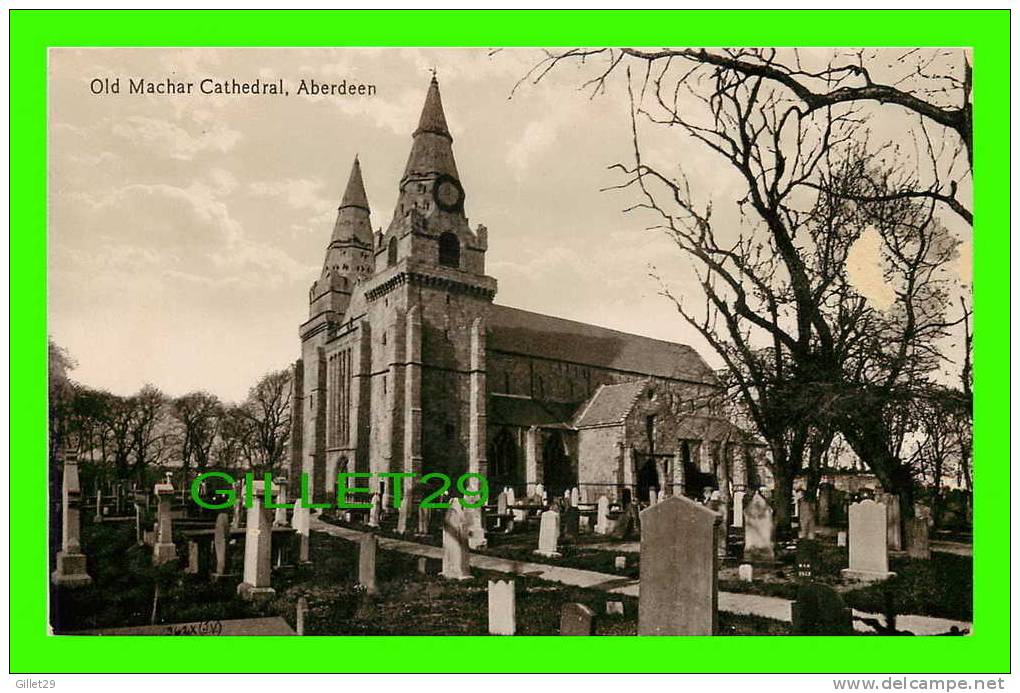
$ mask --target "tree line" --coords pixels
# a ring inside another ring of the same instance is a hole
[[[78,450],[80,459],[90,464],[97,474],[117,479],[146,482],[148,470],[166,466],[183,469],[186,478],[192,470],[199,472],[209,469],[250,469],[258,473],[283,471],[291,427],[291,372],[287,369],[266,373],[251,387],[246,398],[240,403],[225,402],[207,391],[193,391],[174,398],[149,383],[132,395],[123,396],[75,382],[70,375],[76,364],[70,353],[49,339],[49,430],[51,460],[58,450],[69,445]]]

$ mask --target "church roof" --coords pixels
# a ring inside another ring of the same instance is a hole
[[[586,406],[581,409],[574,423],[575,428],[583,428],[622,423],[626,418],[648,384],[648,380],[637,380],[616,384],[600,386]]]
[[[518,427],[547,426],[569,422],[578,406],[578,403],[563,403],[534,400],[530,398],[493,393],[488,400],[487,420],[490,424],[505,425]]]
[[[417,129],[414,134],[416,137],[419,133],[428,132],[444,136],[452,140],[446,121],[441,99],[437,77],[433,75],[429,87]]]
[[[753,443],[760,443],[752,435],[726,420],[714,417],[694,415],[686,415],[680,421],[677,432],[677,438],[683,440],[722,441]]]
[[[340,209],[347,207],[359,207],[369,212],[369,205],[366,194],[359,160],[356,155],[353,163],[346,189],[340,204]]]
[[[694,349],[689,346],[622,332],[606,328],[494,304],[487,319],[489,349],[568,362],[643,376],[651,376],[713,385],[718,383],[714,372]]]

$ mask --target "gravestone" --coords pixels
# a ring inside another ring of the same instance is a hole
[[[619,570],[626,569],[626,565],[627,561],[625,556],[616,556],[614,562],[614,567]]]
[[[459,499],[453,498],[443,517],[443,561],[442,576],[449,579],[461,580],[470,579],[469,560],[464,513],[461,508]]]
[[[751,497],[744,505],[743,513],[744,533],[744,557],[746,561],[763,562],[771,562],[775,560],[774,545],[773,547],[774,535],[773,511],[769,502],[756,490]]]
[[[371,498],[371,507],[369,512],[368,527],[378,528],[380,525],[380,496],[378,493],[374,493]]]
[[[900,500],[898,495],[889,493],[881,494],[880,501],[885,505],[887,514],[887,537],[888,549],[891,551],[899,551],[903,549]]]
[[[228,515],[222,512],[217,514],[214,530],[213,547],[215,559],[215,564],[212,578],[217,579],[227,576],[228,566],[228,545],[230,534],[230,524]]]
[[[561,532],[561,536],[566,539],[573,541],[577,539],[580,532],[580,511],[575,507],[566,507],[562,513]]]
[[[195,540],[188,540],[188,564],[185,570],[186,574],[198,574],[200,571],[200,556],[199,558],[200,547],[199,542]]]
[[[717,523],[721,521],[717,513],[683,496],[674,496],[641,512],[641,544],[638,635],[713,635],[716,629],[717,595]]]
[[[539,483],[535,487],[535,495],[540,501],[544,503],[546,499],[546,492],[543,484]]]
[[[308,608],[307,599],[303,596],[298,599],[296,607],[296,629],[297,635],[302,636],[305,634],[305,621]]]
[[[294,505],[292,524],[296,532],[299,546],[298,549],[298,564],[306,564],[310,563],[310,528],[311,518],[310,509],[304,506],[301,498],[296,498]]]
[[[419,505],[418,510],[417,535],[427,535],[429,532],[431,524],[431,520],[432,508],[426,507]]]
[[[244,563],[242,582],[238,585],[237,592],[245,599],[256,599],[272,597],[276,592],[271,586],[271,565],[272,527],[268,512],[264,509],[265,486],[263,481],[254,481],[251,507],[248,508],[246,523]]]
[[[624,605],[622,601],[615,600],[606,602],[606,615],[624,615]]]
[[[907,555],[911,558],[923,560],[929,560],[931,556],[929,537],[929,526],[927,520],[922,517],[909,518],[905,523]]]
[[[570,506],[575,508],[579,505],[580,501],[580,495],[578,487],[575,486],[571,489],[569,498]]]
[[[797,599],[791,604],[793,631],[795,635],[853,635],[852,612],[846,605],[839,593],[830,587],[816,583],[805,583],[798,588]]]
[[[841,571],[845,578],[864,580],[883,580],[895,575],[888,570],[888,550],[887,511],[884,505],[869,499],[849,506],[849,567]]]
[[[497,513],[501,518],[508,514],[508,504],[507,495],[506,491],[502,491],[497,497]]]
[[[378,542],[376,534],[365,534],[360,538],[359,547],[358,584],[365,589],[367,594],[372,595],[377,594],[376,575],[376,557]]]
[[[567,636],[589,636],[593,634],[594,612],[588,606],[577,603],[567,603],[561,608],[560,635]]]
[[[814,539],[816,526],[815,515],[815,508],[813,502],[807,498],[801,498],[799,505],[799,537],[803,539]]]
[[[158,565],[176,560],[177,556],[176,548],[173,542],[171,512],[174,490],[172,485],[166,482],[155,484],[154,491],[157,497],[157,510],[158,526],[156,542],[153,548],[153,564]]]
[[[744,491],[738,491],[733,494],[733,510],[732,527],[744,527],[744,500],[746,495]]]
[[[558,551],[558,542],[560,530],[560,520],[559,513],[554,510],[547,510],[541,514],[539,537],[539,546],[534,553],[548,557],[558,557],[561,555]]]
[[[465,517],[469,549],[474,550],[487,547],[487,542],[482,514],[482,509],[480,508],[464,508],[463,511]]]
[[[831,525],[833,519],[832,512],[834,497],[834,489],[832,485],[827,483],[823,483],[818,486],[816,493],[817,501],[817,513],[815,519],[816,526],[826,527]]]
[[[738,577],[741,582],[753,582],[753,565],[746,563],[738,565]]]
[[[609,510],[609,502],[607,496],[601,495],[597,502],[597,519],[594,531],[598,534],[607,534],[609,531],[609,522],[608,518]]]
[[[488,580],[488,632],[493,635],[514,635],[516,631],[515,584],[515,580]]]
[[[60,586],[72,588],[82,587],[91,584],[92,580],[86,570],[86,557],[81,548],[80,537],[80,516],[81,494],[77,452],[65,450],[61,453],[63,458],[62,483],[62,538],[61,549],[56,556],[56,568],[51,577],[53,584]]]
[[[143,509],[141,504],[137,502],[134,503],[135,513],[136,543],[139,545],[143,545],[143,536],[142,521]]]
[[[658,494],[656,489],[652,488],[649,491],[649,505],[655,505],[658,500]]]
[[[275,508],[273,526],[284,527],[288,526],[287,508]],[[276,504],[283,505],[287,503],[286,496],[286,488],[282,485],[286,481],[277,479],[274,483],[274,488],[278,489]]]
[[[914,507],[914,513],[915,517],[923,518],[931,528],[934,524],[931,507],[928,506],[919,502],[915,502]]]
[[[818,542],[814,540],[801,539],[797,543],[795,570],[797,578],[803,580],[812,580],[817,573],[820,562],[821,549]]]
[[[837,532],[837,547],[843,547],[847,546],[847,531],[841,530]]]
[[[94,518],[94,522],[99,523],[103,522],[103,505],[102,490],[97,488],[96,503],[96,510]]]

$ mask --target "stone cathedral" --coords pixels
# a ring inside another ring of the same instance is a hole
[[[530,495],[539,483],[552,495],[578,485],[584,495],[647,499],[650,489],[699,497],[705,487],[718,488],[725,497],[747,486],[768,485],[760,445],[725,418],[719,379],[693,348],[497,304],[497,280],[486,273],[487,228],[471,227],[465,213],[466,189],[458,173],[437,80],[432,77],[399,186],[399,196],[387,227],[373,231],[359,160],[355,159],[326,251],[322,272],[309,292],[309,319],[300,326],[301,357],[295,364],[290,469],[292,481],[307,472],[316,499],[333,497],[337,472],[443,472],[453,477],[468,471],[484,474],[494,490],[508,485]],[[388,503],[391,491],[375,476],[370,483]]]

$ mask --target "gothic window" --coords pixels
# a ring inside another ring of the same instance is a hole
[[[446,232],[441,235],[439,239],[439,265],[459,268],[460,256],[460,244],[456,235],[450,232]]]
[[[389,266],[395,265],[397,261],[397,257],[398,249],[396,236],[390,239],[388,246],[388,257],[387,261]]]

